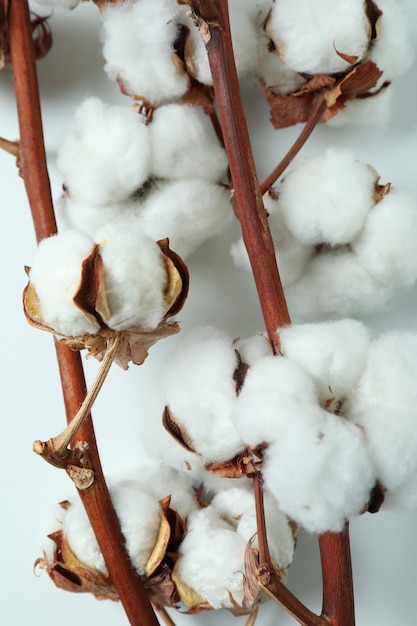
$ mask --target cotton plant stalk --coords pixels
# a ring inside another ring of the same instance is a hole
[[[279,355],[279,337],[276,329],[291,322],[277,267],[264,207],[253,160],[236,70],[234,65],[229,23],[227,0],[217,2],[186,0],[196,15],[199,29],[206,46],[213,80],[213,85],[232,179],[235,211],[241,225],[243,239],[249,256],[268,335],[273,351]],[[353,626],[355,622],[352,572],[348,528],[347,524],[342,533],[325,533],[319,536],[323,583],[323,598],[322,613],[320,617],[313,614],[296,599],[269,570],[269,556],[263,550],[260,554],[261,565],[260,584],[300,622],[306,626],[326,623],[335,626]],[[262,508],[259,502],[260,484],[258,484],[258,507]]]
[[[21,140],[19,161],[32,213],[37,241],[56,233],[56,227],[46,163],[35,62],[27,0],[10,0],[8,10],[8,22],[10,34],[10,51],[15,80],[15,87]],[[111,502],[102,470],[92,422],[91,415],[82,425],[72,442],[72,447],[75,463],[80,444],[86,455],[84,465],[74,464],[76,474],[86,470],[93,473],[94,479],[87,489],[79,489],[79,493],[92,525],[105,560],[130,623],[135,626],[157,626],[158,621],[141,582],[128,558],[118,520]],[[70,422],[86,396],[86,385],[80,355],[63,344],[55,342],[67,418]]]

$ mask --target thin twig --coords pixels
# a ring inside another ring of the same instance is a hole
[[[283,173],[304,145],[319,122],[327,106],[326,101],[322,94],[318,94],[314,100],[307,120],[298,137],[287,153],[276,167],[260,185],[260,191],[262,195],[268,191],[277,180],[281,177]]]
[[[154,606],[156,612],[160,617],[162,621],[167,625],[165,626],[176,626],[175,622],[173,621],[164,607],[160,605],[156,605],[158,606]]]
[[[46,442],[39,441],[35,441],[33,445],[34,451],[48,460],[53,460],[63,458],[67,452],[67,448],[79,430],[84,421],[89,415],[93,405],[103,385],[112,364],[120,342],[120,335],[116,335],[110,339],[104,357],[100,364],[98,371],[79,409],[76,414],[63,431],[58,435],[50,439]]]
[[[4,138],[0,137],[0,149],[1,149],[15,157],[17,159],[19,158],[20,154],[20,149],[19,142],[17,141],[13,141],[7,140]]]

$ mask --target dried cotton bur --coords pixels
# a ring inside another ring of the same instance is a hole
[[[275,189],[265,196],[265,204],[288,304],[295,319],[309,321],[351,315],[376,310],[391,300],[399,291],[414,284],[417,278],[417,253],[414,243],[417,237],[417,202],[414,197],[389,185],[379,185],[379,174],[370,165],[358,160],[350,152],[333,147],[321,155],[297,160]],[[238,265],[250,268],[242,239],[232,246],[232,256]]]

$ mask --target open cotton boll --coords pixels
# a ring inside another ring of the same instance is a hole
[[[165,291],[167,283],[167,272],[163,254],[157,243],[145,234],[138,225],[126,227],[126,223],[114,221],[106,224],[98,230],[95,236],[95,242],[99,244],[99,250],[103,263],[104,281],[108,307],[105,323],[112,329],[122,330],[130,327],[139,326],[146,328],[154,328],[159,325],[165,313]]]
[[[413,58],[413,51],[409,40],[407,31],[406,14],[404,7],[396,0],[377,0],[376,4],[382,12],[382,15],[377,23],[377,37],[373,40],[367,57],[375,63],[383,72],[383,74],[376,85],[376,89],[385,82],[389,82],[409,69]]]
[[[59,150],[57,162],[70,193],[81,201],[95,205],[106,204],[127,198],[145,182],[149,175],[150,155],[149,129],[145,125],[141,116],[130,108],[106,105],[98,98],[93,97],[84,101],[77,111],[74,123]]]
[[[212,132],[207,128],[195,107],[186,105],[172,104],[158,108],[154,113],[149,128],[152,147],[151,170],[154,177],[175,179],[188,178],[197,178],[217,183],[225,175],[227,168],[227,158],[225,152]]]
[[[177,571],[182,581],[194,590],[215,609],[226,608],[234,609],[234,605],[231,598],[238,604],[242,603],[243,595],[245,541],[235,530],[233,526],[226,522],[214,507],[209,506],[190,515],[187,523],[188,531],[178,550],[181,556],[176,565]]]
[[[375,476],[372,464],[369,458],[363,431],[353,424],[318,407],[311,406],[310,410],[293,417],[284,433],[266,450],[263,474],[265,485],[276,499],[281,510],[304,527],[308,532],[321,533],[327,531],[340,532],[347,520],[361,513],[369,501],[370,493],[375,483]]]
[[[373,209],[368,216],[362,233],[352,244],[353,249],[359,261],[376,280],[390,287],[400,287],[412,285],[417,278],[417,201],[413,196],[392,188]]]
[[[127,550],[134,566],[140,575],[144,574],[146,565],[156,542],[160,526],[161,512],[159,503],[156,499],[142,491],[140,486],[134,481],[125,480],[109,487],[111,498],[119,520],[122,532],[126,540]],[[86,513],[80,501],[76,499],[67,510],[63,525],[63,532],[75,556],[85,564],[107,575],[107,569],[102,555]]]
[[[410,333],[393,332],[382,335],[371,344],[368,355],[367,364],[356,393],[352,400],[351,415],[353,420],[364,428],[368,447],[375,466],[378,479],[388,490],[395,490],[417,473],[417,335]]]
[[[229,199],[229,191],[218,185],[204,180],[194,179],[185,179],[176,181],[165,181],[160,184],[147,196],[140,209],[140,221],[142,229],[150,236],[156,240],[169,237],[171,248],[183,258],[187,257],[193,252],[206,240],[220,231],[230,222],[232,214]]]
[[[314,321],[344,316],[350,316],[362,312],[375,310],[385,304],[393,292],[392,288],[382,284],[368,273],[367,269],[361,264],[353,252],[343,249],[336,249],[323,252],[312,258],[305,271],[299,280],[287,288],[286,295],[289,308],[298,321]]]
[[[67,336],[78,336],[96,333],[99,329],[99,325],[94,317],[86,315],[75,305],[73,299],[80,285],[83,260],[89,256],[93,248],[93,241],[87,236],[74,230],[70,230],[45,239],[41,241],[35,254],[29,275],[30,283],[35,290],[39,302],[43,323],[58,333]]]
[[[233,377],[237,364],[237,359],[231,339],[221,331],[211,327],[199,327],[183,335],[182,340],[172,354],[167,357],[162,375],[164,400],[177,424],[186,438],[188,445],[201,456],[206,463],[229,460],[244,448],[231,420],[231,414],[236,398],[236,385]]]
[[[179,98],[185,94],[189,85],[189,78],[174,60],[174,44],[179,34],[177,19],[179,8],[175,0],[141,0],[137,2],[108,3],[103,12],[103,53],[105,60],[104,68],[110,78],[118,80],[129,94],[140,96],[154,103],[160,103]]]
[[[335,3],[331,0],[275,0],[266,28],[268,36],[272,39],[282,60],[293,70],[310,74],[343,72],[352,64],[341,57],[338,52],[344,55],[351,55],[360,60],[368,49],[371,34],[370,24],[366,15],[364,0],[352,0]]]
[[[283,357],[267,356],[257,360],[247,373],[244,384],[237,399],[233,413],[233,418],[237,431],[245,444],[254,447],[265,442],[267,443],[281,437],[283,432],[296,414],[303,414],[309,411],[311,406],[318,402],[316,389],[314,383],[304,370],[295,362]]]
[[[289,174],[285,176],[280,186],[278,204],[286,225],[294,236],[300,241],[309,244],[327,243],[333,245],[348,243],[360,232],[369,211],[376,201],[375,185],[379,177],[375,170],[368,165],[357,160],[350,152],[336,148],[330,148],[322,155],[306,158],[298,161]]]
[[[356,388],[365,366],[369,345],[369,332],[363,324],[353,319],[345,319],[339,321],[288,326],[279,330],[281,349],[284,355],[294,360],[306,370],[316,383],[321,403],[329,402],[332,398],[336,401],[349,401],[350,396]]]

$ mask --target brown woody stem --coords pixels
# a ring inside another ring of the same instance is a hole
[[[260,184],[260,191],[262,195],[267,192],[280,177],[304,145],[319,122],[327,105],[325,99],[322,94],[318,94],[314,100],[308,118],[297,139],[280,162],[267,178]]]
[[[268,335],[275,354],[280,352],[279,338],[277,329],[291,322],[276,262],[274,247],[269,229],[253,158],[232,48],[227,0],[186,0],[195,13],[200,32],[207,49],[214,89],[234,190],[234,201],[235,211],[241,225],[243,239],[249,256]],[[276,575],[271,579],[280,597],[279,601],[300,623],[310,626],[325,624],[332,626],[354,626],[353,590],[348,532],[347,527],[345,532],[340,534],[326,533],[319,539],[324,583],[323,617],[318,617],[306,609],[286,588]],[[264,587],[268,593],[272,590],[269,585]],[[297,613],[305,610],[302,617]],[[320,110],[318,105],[317,116]]]
[[[349,528],[347,523],[342,533],[333,533],[327,532],[319,537],[319,543],[322,567],[323,595],[322,616],[327,619],[330,626],[355,626],[354,595],[350,551]]]
[[[36,68],[27,0],[10,0],[8,14],[10,45],[20,131],[21,169],[31,209],[37,240],[56,233],[56,223],[53,208],[44,146]],[[95,471],[92,486],[79,492],[110,574],[131,626],[158,626],[158,621],[141,582],[129,559],[117,517],[112,504],[102,471],[92,421],[90,416],[82,425],[74,439],[88,443],[88,466]],[[86,395],[86,385],[80,355],[61,343],[56,341],[56,349],[68,422],[76,414]]]

